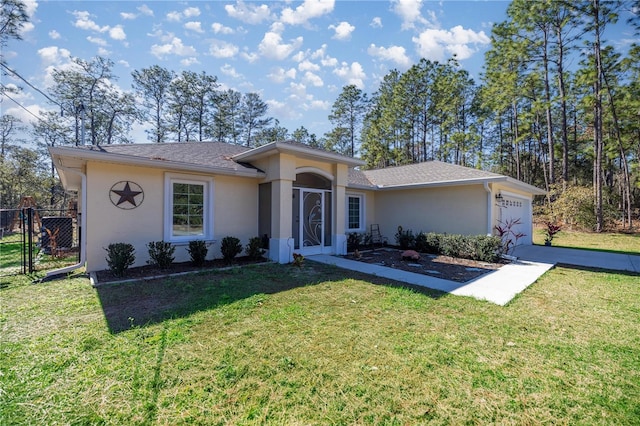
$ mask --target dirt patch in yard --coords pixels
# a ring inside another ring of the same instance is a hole
[[[420,254],[420,260],[403,260],[401,256],[403,250],[388,247],[369,251],[361,251],[358,257],[352,253],[348,254],[343,258],[402,270],[432,276],[438,278],[464,283],[470,281],[490,272],[495,271],[506,263],[491,263],[465,259],[456,258],[440,255]]]

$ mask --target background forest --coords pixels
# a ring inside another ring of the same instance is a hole
[[[538,201],[539,218],[595,231],[616,227],[631,230],[640,217],[640,42],[635,42],[624,57],[606,42],[606,26],[616,21],[622,8],[634,10],[635,18],[628,23],[640,34],[640,1],[539,1],[517,0],[508,4],[507,20],[494,25],[481,79],[475,82],[453,57],[444,63],[422,59],[406,71],[390,70],[373,93],[365,93],[354,85],[344,86],[327,117],[332,130],[318,137],[302,126],[293,130],[282,127],[258,94],[221,89],[217,76],[189,71],[176,72],[158,65],[132,71],[133,85],[128,92],[116,88],[112,62],[108,57],[74,58],[74,68],[53,71],[53,85],[44,94],[56,110],[41,115],[30,125],[4,113],[0,119],[0,207],[15,208],[25,194],[34,196],[43,207],[58,207],[68,203],[48,156],[47,147],[61,145],[222,141],[251,147],[286,139],[364,159],[369,167],[387,167],[433,160],[443,161],[504,174],[548,190],[550,196]],[[21,0],[1,0],[0,39],[3,47],[9,39],[20,39],[20,27],[29,21]],[[132,123],[144,123],[148,141],[132,139]],[[0,63],[2,70],[32,85],[2,57]],[[15,89],[1,85],[2,96],[10,100]]]

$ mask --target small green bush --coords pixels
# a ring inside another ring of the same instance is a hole
[[[135,261],[135,250],[132,244],[126,243],[112,243],[106,248],[107,254],[106,260],[109,268],[113,275],[120,277],[124,276],[125,272]]]
[[[243,248],[241,243],[239,239],[235,237],[231,236],[227,236],[222,239],[221,246],[221,252],[226,263],[231,263],[236,256],[242,252]]]
[[[355,233],[349,233],[347,237],[347,250],[348,252],[352,252],[359,249],[362,241],[362,235],[354,232]]]
[[[205,241],[199,240],[194,240],[189,242],[189,246],[187,250],[190,255],[192,263],[196,266],[201,266],[204,264],[208,251]]]
[[[433,232],[429,233],[421,232],[415,236],[415,250],[419,252],[436,254],[440,253],[440,242],[442,235]]]
[[[412,231],[408,230],[404,231],[402,226],[398,226],[397,234],[395,234],[396,242],[400,247],[401,249],[405,249],[413,248],[415,243],[415,237]]]
[[[262,238],[258,237],[252,237],[249,241],[245,248],[245,252],[248,257],[253,260],[256,260],[261,258],[263,254],[263,247],[262,249],[263,243]]]
[[[472,259],[475,260],[487,262],[496,262],[499,258],[502,251],[502,241],[498,236],[477,235],[479,236],[472,237],[474,252]]]
[[[172,264],[174,260],[174,256],[173,256],[175,249],[169,242],[159,241],[154,242],[152,241],[147,244],[150,259],[147,263],[158,267],[161,269],[168,269]]]

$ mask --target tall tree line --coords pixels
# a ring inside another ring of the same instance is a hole
[[[595,231],[603,230],[607,212],[616,212],[624,225],[629,227],[640,206],[640,123],[638,119],[640,79],[640,45],[635,42],[624,56],[607,43],[606,30],[624,10],[636,10],[630,22],[638,36],[640,1],[604,0],[565,1],[561,0],[513,0],[507,8],[507,19],[493,26],[491,49],[487,52],[480,84],[476,84],[453,58],[445,63],[421,60],[404,73],[394,69],[386,75],[370,98],[346,86],[335,103],[329,119],[335,126],[324,138],[325,146],[350,155],[359,152],[369,168],[393,166],[431,160],[437,160],[492,170],[549,190],[549,206],[554,197],[576,186],[591,186]],[[358,114],[348,114],[345,99],[350,99],[359,105]],[[346,126],[350,117],[361,126]]]

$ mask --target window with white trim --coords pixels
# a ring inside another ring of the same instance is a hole
[[[346,230],[352,232],[364,231],[364,194],[347,194],[346,207],[347,214],[346,221]]]
[[[174,242],[185,242],[193,240],[211,240],[213,236],[213,178],[166,173],[165,178],[165,201],[164,240]]]

